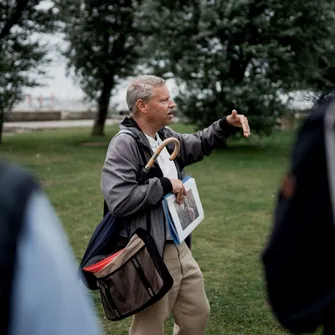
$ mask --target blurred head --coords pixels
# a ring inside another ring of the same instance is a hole
[[[333,89],[323,92],[318,98],[313,107],[318,107],[324,104],[329,104],[333,101],[335,101],[335,90]]]
[[[129,110],[131,114],[136,120],[141,119],[141,121],[158,128],[158,129],[171,123],[174,115],[176,105],[174,103],[171,99],[170,93],[163,79],[152,75],[142,75],[133,80],[128,87],[126,99]]]

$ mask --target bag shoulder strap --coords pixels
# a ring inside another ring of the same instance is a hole
[[[147,159],[144,151],[141,145],[137,142],[138,137],[135,133],[130,130],[126,129],[121,129],[114,137],[114,138],[122,134],[127,134],[133,137],[135,140],[143,162],[145,164]],[[109,211],[106,201],[104,200],[103,212],[103,216],[104,218]]]
[[[117,135],[124,133],[128,134],[134,138],[135,140],[141,156],[143,164],[145,165],[146,163],[146,156],[142,147],[137,140],[138,136],[139,135],[137,135],[131,131],[126,129],[121,129]],[[148,211],[146,211],[146,227],[148,232],[150,232],[151,227],[151,223]],[[106,203],[107,202],[104,202],[104,206],[106,206],[108,212],[108,207]]]
[[[38,188],[38,184],[29,173],[25,171],[16,165],[3,162],[0,162],[0,253],[0,267],[1,271],[0,288],[0,307],[2,311],[2,321],[0,324],[0,335],[8,334],[10,322],[10,318],[13,276],[15,275],[16,260],[18,247],[17,245],[20,234],[23,229],[24,214],[27,203],[33,190]]]
[[[133,137],[135,140],[139,151],[143,162],[145,164],[147,159],[144,151],[142,146],[141,146],[137,140],[139,136],[130,130],[126,129],[122,129],[115,135],[117,136],[121,134],[127,134]]]

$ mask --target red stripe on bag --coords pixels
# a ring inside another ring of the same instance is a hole
[[[98,262],[82,269],[85,271],[94,273],[99,271],[103,268],[119,255],[125,249],[122,249],[117,252]]]

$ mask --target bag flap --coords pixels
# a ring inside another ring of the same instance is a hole
[[[127,245],[126,246],[120,254],[111,261],[102,269],[94,274],[97,278],[101,278],[106,276],[118,269],[118,268],[124,264],[135,254],[142,248],[146,245],[145,244],[143,240],[136,234],[134,234]]]

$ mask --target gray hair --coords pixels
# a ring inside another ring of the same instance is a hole
[[[135,114],[137,111],[136,107],[136,103],[140,98],[144,101],[150,99],[152,95],[152,91],[153,87],[160,86],[164,86],[165,82],[162,78],[152,75],[142,75],[137,77],[132,81],[128,87],[126,96],[126,100],[129,110],[131,114]]]

